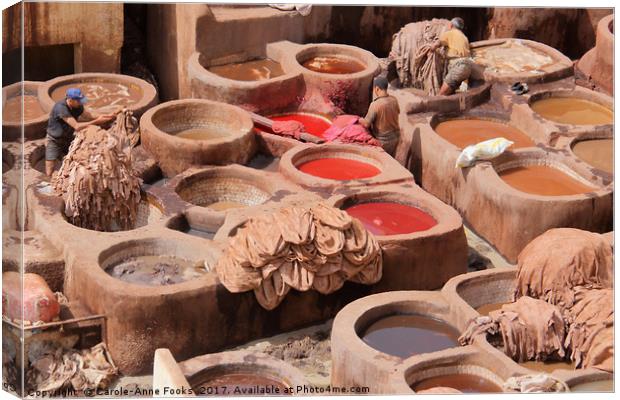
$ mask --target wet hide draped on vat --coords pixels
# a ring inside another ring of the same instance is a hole
[[[360,117],[355,115],[342,115],[337,117],[332,121],[332,125],[325,131],[323,135],[325,139],[331,142],[359,144],[364,145],[376,146],[381,147],[380,142],[375,139],[364,126],[360,125],[359,122]]]
[[[51,182],[55,192],[63,197],[65,204],[65,215],[76,226],[99,231],[130,230],[135,224],[140,197],[140,184],[132,169],[131,158],[131,145],[138,142],[139,136],[135,130],[137,124],[128,110],[118,115],[112,127],[108,131],[94,125],[77,132],[58,173]]]
[[[564,228],[550,230],[541,235],[528,244],[519,255],[518,262],[517,282],[515,297],[528,296],[541,299],[565,309],[570,308],[574,301],[574,287],[579,286],[595,288],[611,288],[613,276],[613,254],[611,245],[602,235],[576,229]]]
[[[363,284],[377,283],[382,277],[382,253],[376,239],[365,229],[360,221],[352,218],[342,210],[319,203],[308,207],[284,207],[272,213],[250,218],[231,239],[215,269],[222,283],[230,292],[237,293],[253,290],[258,301],[263,308],[270,310],[278,306],[291,288],[301,291],[313,289],[323,294],[328,294],[340,289],[347,280]]]
[[[575,293],[575,303],[568,311],[568,317],[570,321],[570,327],[566,339],[565,344],[571,353],[571,359],[576,362],[576,366],[586,368],[592,367],[613,373],[613,338],[614,308],[613,289],[598,289],[576,288]]]
[[[449,21],[444,19],[433,19],[429,21],[424,21],[407,24],[397,33],[393,37],[391,50],[387,62],[394,62],[399,80],[402,87],[411,87],[419,89],[430,95],[436,95],[439,91],[445,74],[446,62],[445,58],[441,52],[430,50],[430,45],[438,39],[441,33],[447,30]]]
[[[565,355],[564,340],[566,332],[565,323],[558,307],[537,299],[525,296],[513,303],[504,305],[500,310],[490,312],[488,317],[481,317],[472,321],[459,341],[462,344],[472,343],[475,336],[482,333],[501,334],[505,354],[519,362],[534,360],[562,359]]]

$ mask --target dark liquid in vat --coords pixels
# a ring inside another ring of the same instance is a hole
[[[198,263],[177,257],[169,256],[135,256],[127,259],[118,264],[107,269],[106,272],[111,276],[129,283],[150,286],[170,285],[197,278],[207,272],[203,263]]]
[[[613,380],[598,380],[600,381],[586,382],[570,387],[571,392],[613,392]]]
[[[418,354],[428,353],[458,346],[458,331],[442,321],[429,317],[412,314],[408,315],[394,315],[383,318],[371,324],[361,336],[363,341],[368,345],[379,351],[398,357],[405,358]]]
[[[462,373],[464,374],[449,374],[425,379],[413,385],[412,388],[415,391],[419,391],[437,387],[448,387],[459,390],[464,393],[495,393],[502,392],[501,387],[486,379],[472,374]]]
[[[527,361],[518,364],[526,368],[540,372],[551,373],[555,370],[561,369],[562,370],[575,370],[575,363],[568,361]]]
[[[495,311],[501,309],[502,306],[510,303],[489,303],[491,304],[486,304],[481,306],[476,309],[476,311],[482,315],[488,315],[490,312]]]
[[[230,373],[217,376],[202,382],[194,387],[198,395],[204,394],[223,395],[261,395],[260,391],[269,388],[271,394],[280,395],[284,394],[285,385],[278,381],[269,377],[246,373]],[[202,388],[213,388],[213,393],[201,393]],[[274,392],[274,388],[279,388],[278,394]],[[217,387],[217,393],[214,392]]]

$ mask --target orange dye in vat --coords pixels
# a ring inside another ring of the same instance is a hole
[[[307,174],[322,178],[343,181],[370,178],[380,174],[381,172],[378,168],[370,164],[351,159],[339,158],[320,158],[303,163],[297,167],[301,171]]]
[[[594,191],[595,189],[576,180],[558,169],[546,166],[538,165],[530,165],[507,169],[499,173],[499,176],[508,184],[518,190],[527,193],[546,196],[554,196],[573,195],[586,193]]]
[[[601,105],[594,102],[574,97],[551,97],[536,101],[530,106],[533,110],[544,118],[552,121],[564,124],[581,125],[613,124],[613,112],[609,109]]]
[[[415,232],[428,230],[437,224],[437,221],[431,216],[418,208],[397,203],[391,202],[373,202],[358,204],[344,210],[351,216],[358,219],[362,222],[366,229],[376,235],[388,235],[405,234]]]
[[[517,129],[509,125],[498,122],[480,119],[456,119],[442,122],[435,127],[435,131],[443,138],[461,149],[471,145],[495,138],[502,137],[513,142],[512,149],[519,148],[530,147],[534,146],[534,142],[524,133]]]

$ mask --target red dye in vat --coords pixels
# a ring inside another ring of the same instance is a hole
[[[355,205],[344,210],[350,215],[360,220],[366,228],[369,231],[376,235],[389,235],[404,234],[428,230],[437,224],[437,221],[431,216],[418,208],[397,203],[389,202],[373,202]]]
[[[321,116],[304,113],[293,113],[284,115],[270,116],[269,119],[276,121],[296,121],[302,123],[304,126],[304,131],[318,137],[322,138],[325,131],[331,126],[331,122],[326,118]],[[263,131],[270,133],[274,133],[273,132],[265,128],[259,126],[258,128]]]
[[[378,175],[381,171],[374,166],[366,163],[350,159],[338,158],[322,158],[303,163],[297,167],[301,171],[307,174],[323,178],[343,181],[368,178]]]

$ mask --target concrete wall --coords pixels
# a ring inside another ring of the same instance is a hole
[[[75,72],[118,72],[120,67],[120,50],[123,40],[123,3],[42,3],[23,3],[24,11],[24,46],[28,47],[67,44],[74,44],[74,66]],[[20,16],[19,7],[12,7],[13,11],[3,10],[3,53],[21,47],[19,30],[20,22]]]

